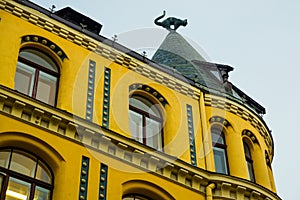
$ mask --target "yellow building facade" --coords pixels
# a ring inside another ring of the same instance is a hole
[[[0,177],[0,199],[79,200],[123,199],[127,200],[198,199],[215,200],[219,199],[258,200],[267,200],[280,199],[277,195],[271,165],[274,154],[274,146],[271,133],[261,116],[265,113],[265,109],[228,81],[228,73],[233,70],[230,66],[210,63],[203,60],[175,30],[171,30],[152,60],[100,35],[102,25],[69,8],[55,12],[46,10],[29,1],[0,0]],[[178,61],[186,56],[174,50],[178,44],[187,54],[183,64]]]

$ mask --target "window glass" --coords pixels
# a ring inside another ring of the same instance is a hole
[[[34,200],[50,200],[50,191],[48,190],[37,186],[35,192],[34,196]]]
[[[133,98],[130,98],[129,103],[135,107],[146,112],[155,116],[160,117],[160,113],[156,105],[152,103],[146,99],[142,97],[138,96],[134,96]]]
[[[146,145],[159,150],[162,150],[162,120],[161,115],[157,106],[158,105],[153,104],[148,100],[140,96],[132,96],[129,100],[129,121],[130,129],[132,136],[132,138]]]
[[[15,90],[30,96],[51,105],[55,104],[58,82],[59,73],[58,68],[54,61],[50,57],[43,53],[37,50],[33,49],[25,49],[20,51],[17,66],[15,78]]]
[[[219,143],[217,144],[225,144],[224,141],[223,135],[221,131],[214,129],[213,130],[212,134],[212,138],[213,144]]]
[[[1,167],[8,168],[9,161],[11,152],[10,150],[4,150],[0,152],[0,165]]]
[[[255,180],[254,177],[253,166],[251,162],[247,161],[248,176],[250,181],[254,181]]]
[[[223,149],[214,147],[213,149],[214,153],[215,168],[216,172],[226,174],[228,174],[227,166],[226,163],[227,163],[225,150]]]
[[[161,132],[161,123],[150,118],[146,118],[146,144],[149,146],[151,146],[156,149],[160,149],[162,148],[161,145],[162,144],[161,137],[162,139]]]
[[[28,176],[33,177],[34,177],[36,165],[36,160],[30,155],[24,152],[17,151],[13,151],[13,152],[10,165],[10,170],[12,170]]]
[[[52,180],[51,179],[51,174],[49,170],[43,163],[39,162],[38,165],[36,175],[36,179],[40,180],[47,183],[51,184]]]
[[[132,138],[140,142],[143,142],[143,116],[140,114],[130,110],[129,112],[130,114],[130,129],[132,136]]]
[[[29,199],[30,189],[30,184],[28,183],[15,178],[10,177],[9,180],[8,186],[6,192],[6,196],[5,200],[25,200]]]
[[[34,84],[35,69],[23,63],[19,62],[18,63],[18,64],[15,77],[15,90],[28,95],[32,95],[33,84]]]
[[[37,99],[50,104],[53,105],[55,100],[57,78],[48,74],[44,73],[45,72],[40,72],[38,82],[37,92],[36,97]]]
[[[57,72],[56,64],[52,61],[52,59],[43,53],[34,49],[24,49],[26,50],[22,50],[19,55],[21,57],[31,61],[32,62],[37,64],[46,68]]]
[[[254,172],[253,165],[253,161],[251,155],[251,151],[249,146],[245,141],[244,143],[244,150],[246,162],[248,174],[248,179],[251,181],[255,181]]]
[[[6,200],[46,200],[50,200],[51,195],[53,186],[52,187],[53,178],[50,170],[45,163],[41,161],[35,156],[20,150],[10,149],[2,149],[0,152],[0,197],[5,196]],[[4,176],[5,176],[5,181],[2,180]],[[3,185],[1,188],[1,183]],[[5,175],[3,173],[5,171]],[[39,182],[42,181],[43,183]]]

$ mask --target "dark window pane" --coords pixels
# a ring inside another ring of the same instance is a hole
[[[244,144],[244,149],[245,155],[247,159],[251,159],[251,152],[249,147],[245,142]]]
[[[6,196],[5,200],[27,200],[29,199],[30,191],[30,184],[26,182],[10,177],[9,180],[8,187],[6,191]]]
[[[12,170],[31,177],[34,177],[34,174],[36,166],[36,159],[29,154],[19,151],[13,151],[10,167],[10,170]]]

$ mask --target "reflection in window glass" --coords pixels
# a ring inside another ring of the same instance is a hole
[[[44,163],[35,156],[28,153],[20,150],[10,149],[2,149],[0,152],[0,197],[5,197],[6,200],[50,200],[51,195],[53,186],[52,185],[53,179],[52,174],[50,170],[45,163]],[[3,177],[5,178],[3,182]],[[3,185],[1,188],[1,183]],[[2,173],[5,172],[5,174]]]
[[[15,90],[25,94],[42,101],[51,105],[55,104],[58,82],[59,73],[58,68],[55,63],[50,57],[43,53],[37,50],[31,49],[23,49],[19,54],[16,73],[15,78]]]
[[[54,103],[56,91],[56,86],[57,78],[48,74],[44,73],[45,72],[40,72],[38,82],[37,92],[36,97],[37,99],[50,104],[53,105]]]
[[[15,90],[16,90],[27,95],[32,95],[32,91],[34,82],[35,69],[23,63],[19,62],[18,61],[18,66],[16,71],[15,80]]]
[[[12,155],[10,166],[10,170],[12,170],[28,176],[33,177],[34,177],[34,175],[36,164],[36,160],[25,152],[22,152],[14,151]]]
[[[215,168],[216,172],[225,174],[229,173],[227,172],[226,161],[226,157],[225,150],[223,149],[218,148],[214,148],[214,154],[215,164]]]
[[[51,174],[47,167],[42,163],[40,161],[37,168],[36,176],[36,180],[37,179],[47,183],[51,184],[52,180],[51,179]]]
[[[10,150],[3,150],[5,151],[1,151],[0,154],[0,166],[6,168],[8,168],[9,160],[11,152]]]
[[[220,129],[216,128],[212,128],[211,131],[212,138],[212,142],[214,157],[215,170],[217,173],[228,174],[229,174],[228,169],[227,163],[227,159],[226,146],[224,133]]]
[[[161,115],[157,106],[146,99],[140,96],[132,96],[129,100],[129,121],[130,129],[132,136],[132,138],[142,143],[158,150],[162,150],[162,125],[163,119],[162,121]]]
[[[140,142],[143,142],[143,126],[142,115],[141,115],[138,113],[134,112],[130,110],[129,112],[130,116],[130,129],[132,136],[132,138]]]
[[[36,187],[35,193],[34,196],[34,200],[50,200],[50,191],[46,189],[40,187]]]
[[[27,200],[29,196],[30,190],[30,184],[26,182],[16,179],[11,177],[10,179],[9,177],[9,181],[6,193],[6,200]]]
[[[149,146],[151,146],[156,149],[160,149],[162,148],[161,144],[162,144],[160,131],[161,129],[161,123],[154,120],[150,118],[146,118],[146,131],[147,129],[146,138],[146,144]]]

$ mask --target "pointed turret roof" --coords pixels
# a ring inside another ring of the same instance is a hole
[[[222,87],[222,82],[220,73],[215,64],[205,62],[205,60],[187,40],[183,38],[180,34],[173,30],[171,30],[155,53],[152,58],[153,61],[167,67],[171,67],[184,76],[194,81],[197,85],[201,85],[206,87],[220,90]]]

